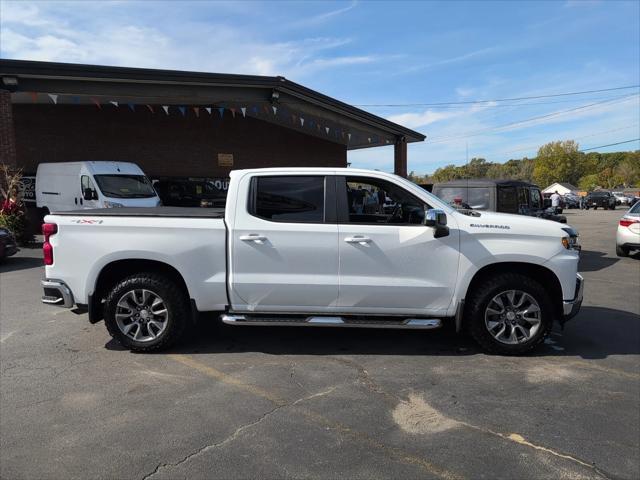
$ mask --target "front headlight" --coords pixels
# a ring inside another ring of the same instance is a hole
[[[574,250],[581,250],[581,246],[579,245],[578,240],[579,235],[577,231],[570,227],[562,228],[568,235],[561,238],[561,242],[565,249]]]
[[[124,205],[120,203],[107,201],[104,201],[103,204],[104,208],[116,208],[123,207]]]

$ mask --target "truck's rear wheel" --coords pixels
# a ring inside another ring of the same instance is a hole
[[[471,334],[481,347],[490,352],[510,355],[521,354],[529,351],[543,341],[552,324],[553,311],[549,295],[540,283],[524,275],[506,273],[497,275],[487,280],[472,293],[468,303],[466,312]]]
[[[142,273],[127,277],[115,285],[106,297],[104,316],[107,328],[112,337],[124,346],[134,351],[144,352],[165,348],[175,343],[181,336],[188,322],[188,304],[186,296],[182,289],[169,277],[153,273]]]

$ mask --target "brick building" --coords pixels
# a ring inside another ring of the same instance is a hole
[[[395,145],[395,172],[406,176],[406,143],[425,140],[423,135],[280,77],[273,77],[187,72],[11,60],[0,60],[0,162],[21,168],[25,175],[34,175],[39,163],[88,160],[117,160],[137,163],[149,177],[193,177],[226,178],[231,169],[274,166],[346,166],[347,150],[388,145]]]

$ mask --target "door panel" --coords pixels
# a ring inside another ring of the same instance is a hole
[[[328,209],[326,204],[329,196],[336,203],[333,195],[326,196],[323,187],[325,179],[321,176],[320,191],[310,192],[311,186],[303,177],[288,176],[282,181],[264,180],[266,192],[254,198],[255,206],[248,205],[237,210],[235,225],[231,232],[232,269],[230,273],[231,303],[235,311],[282,312],[310,312],[335,307],[338,295],[338,236],[336,222],[324,223],[327,219]],[[322,214],[311,206],[325,202]],[[254,179],[253,189],[261,188],[258,180]]]
[[[340,263],[339,279],[340,283],[338,309],[346,313],[442,314],[448,307],[452,297],[457,277],[459,250],[459,234],[455,225],[449,225],[449,236],[434,238],[434,228],[423,226],[416,208],[430,208],[407,192],[403,193],[396,191],[399,187],[373,179],[348,177],[346,186],[358,184],[357,188],[375,192],[383,192],[387,198],[388,208],[371,209],[369,214],[363,215],[359,213],[360,196],[350,192],[347,202],[342,202],[342,208],[348,208],[348,215],[338,210]],[[391,217],[397,209],[401,211],[396,218]],[[388,222],[398,224],[382,224],[385,215]],[[368,240],[363,242],[356,241],[363,236]]]

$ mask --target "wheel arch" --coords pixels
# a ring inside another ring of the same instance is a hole
[[[488,278],[503,273],[516,273],[530,277],[538,282],[549,291],[556,318],[561,318],[563,311],[563,300],[562,287],[560,281],[554,272],[547,267],[537,264],[525,262],[500,262],[487,265],[479,269],[473,276],[467,289],[467,294]],[[464,327],[464,315],[456,316],[456,330],[459,331]]]
[[[158,260],[140,259],[123,259],[119,260],[115,260],[103,266],[96,279],[93,291],[88,300],[89,317],[90,323],[96,323],[103,318],[103,301],[109,290],[125,277],[138,273],[147,272],[164,275],[176,282],[187,296],[193,309],[195,308],[194,301],[190,297],[187,285],[181,273],[174,267],[164,262]]]

